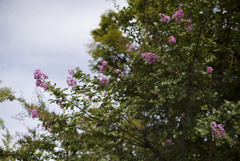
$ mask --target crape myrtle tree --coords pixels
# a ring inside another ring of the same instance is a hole
[[[70,76],[66,79],[70,90],[58,88],[56,84],[47,81],[49,77],[38,69],[34,73],[37,86],[43,88],[55,97],[49,102],[58,104],[61,108],[72,112],[58,114],[49,112],[43,105],[27,107],[29,114],[43,122],[43,127],[50,132],[46,140],[40,138],[39,143],[31,142],[34,150],[29,153],[25,153],[24,157],[31,159],[41,147],[36,145],[51,143],[51,138],[61,143],[60,149],[48,149],[48,154],[53,153],[52,158],[59,160],[156,160],[164,161],[171,160],[240,160],[239,140],[240,110],[239,62],[240,50],[239,45],[240,41],[239,37],[240,3],[236,0],[221,0],[217,1],[199,0],[186,1],[156,0],[128,0],[129,6],[121,10],[117,13],[110,11],[103,15],[100,28],[92,31],[93,38],[95,42],[90,45],[90,53],[94,59],[91,65],[91,69],[100,73],[93,78],[81,71],[78,67],[69,71]],[[21,160],[20,151],[14,151],[12,157],[17,156]],[[98,108],[93,108],[96,103],[100,104]]]
[[[195,124],[204,125],[202,121],[204,118],[210,122],[211,114],[217,115],[222,108],[222,104],[226,105],[229,101],[233,103],[237,103],[239,99],[239,81],[238,77],[239,39],[237,35],[239,34],[239,11],[240,3],[237,1],[156,1],[158,0],[148,1],[129,1],[129,7],[120,10],[116,21],[110,16],[104,15],[100,24],[101,28],[92,31],[95,42],[90,53],[96,61],[97,65],[92,65],[93,69],[103,69],[101,60],[107,60],[110,65],[116,68],[127,67],[132,71],[140,70],[143,78],[148,73],[155,73],[165,71],[166,73],[160,77],[164,80],[168,79],[168,86],[175,87],[176,83],[169,81],[169,73],[184,74],[184,80],[179,81],[184,83],[181,91],[168,90],[159,92],[160,98],[170,98],[165,105],[166,110],[163,113],[167,111],[171,114],[173,119],[179,118],[178,130],[182,133],[183,128],[186,132],[186,123],[182,120],[192,118],[196,121]],[[154,70],[153,65],[146,67],[140,68],[135,61],[133,66],[126,63],[120,67],[118,62],[123,62],[138,53],[138,55],[145,54],[144,58],[149,60],[153,58],[149,53],[154,53],[167,63],[165,67],[158,67]],[[126,40],[123,36],[118,41],[116,47],[108,45],[106,40],[112,37],[114,30],[110,30],[109,23],[112,19],[112,24],[116,24],[127,36],[129,43],[126,50],[122,52],[117,45],[121,45]],[[189,105],[178,103],[179,107],[185,106],[185,108],[173,108],[168,106],[170,100],[180,99],[177,93],[186,98]],[[226,120],[219,121],[220,125],[223,121],[228,128],[227,122],[230,124],[235,124],[235,131],[239,123],[232,123],[233,120],[237,120],[238,115],[228,115],[230,120]],[[215,139],[207,143],[211,148],[211,152],[200,152],[208,155],[208,159],[212,158],[212,153],[216,146]],[[186,145],[185,134],[180,134],[178,138],[178,146],[184,148]],[[227,154],[234,156],[239,156],[238,150],[233,150],[230,144]],[[179,10],[183,10],[183,17],[178,17],[175,12]],[[193,102],[197,103],[196,99],[201,101],[206,105],[192,105]],[[207,132],[204,128],[197,128],[202,135]],[[199,77],[200,73],[210,78],[208,79]],[[235,133],[234,139],[237,143],[238,134]],[[226,109],[231,114],[233,109]],[[194,106],[203,108],[197,110]],[[214,74],[209,75],[212,71],[214,68]],[[196,115],[202,116],[197,120]],[[101,54],[109,49],[105,55]],[[195,95],[198,90],[199,97]],[[192,101],[190,95],[195,98]],[[154,129],[153,133],[159,130]],[[134,47],[129,44],[134,43]],[[135,46],[137,49],[133,52]],[[224,153],[227,159],[229,157]],[[109,15],[113,15],[110,11]],[[215,75],[215,80],[212,79]]]

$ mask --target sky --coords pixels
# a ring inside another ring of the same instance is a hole
[[[86,45],[92,42],[91,30],[98,28],[101,16],[106,10],[111,9],[117,11],[112,0],[33,0],[0,0],[0,79],[3,83],[0,83],[0,88],[5,87],[10,87],[16,97],[23,96],[29,103],[34,102],[34,91],[36,87],[33,74],[36,69],[39,69],[47,75],[52,83],[56,83],[58,87],[67,87],[66,79],[69,75],[68,70],[79,66],[84,73],[92,73],[89,69],[89,61],[91,57],[87,52],[88,49]],[[15,131],[26,133],[28,127],[32,128],[39,123],[36,119],[26,118],[23,122],[13,118],[21,112],[27,113],[18,101],[6,101],[0,104],[0,118],[4,120],[4,124],[9,131],[11,135],[15,136]],[[126,0],[116,0],[120,7],[127,6]],[[1,134],[6,134],[5,130],[0,130],[0,139],[3,138]],[[0,141],[0,147],[4,144]],[[44,98],[48,98],[47,94]]]

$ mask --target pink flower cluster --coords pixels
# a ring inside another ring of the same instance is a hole
[[[108,66],[108,61],[102,61],[102,65],[98,65],[97,67],[99,68],[100,72],[104,72]]]
[[[67,79],[68,87],[71,86],[72,87],[76,87],[77,85],[77,81],[72,77],[74,74],[74,70],[72,69],[70,70],[68,70],[68,71],[71,76],[68,76]]]
[[[170,16],[168,16],[164,14],[161,14],[160,12],[159,16],[163,22],[167,22],[167,24],[170,20]]]
[[[213,69],[212,67],[207,67],[207,73],[210,73],[208,74],[212,73]]]
[[[124,73],[122,71],[119,75],[119,77],[124,77]]]
[[[32,117],[33,118],[37,118],[39,114],[39,113],[37,109],[32,110],[30,109],[27,110],[31,113]]]
[[[149,36],[151,41],[153,40],[153,35],[151,35]]]
[[[98,76],[100,79],[100,84],[109,84],[109,80],[107,80],[107,77],[105,77],[99,73],[99,76]]]
[[[193,26],[191,25],[186,28],[184,29],[190,31],[194,28],[191,27]]]
[[[212,129],[212,136],[213,134],[216,138],[219,134],[219,136],[223,136],[227,134],[226,133],[223,127],[222,128],[222,124],[218,124],[218,126],[215,121],[214,121],[210,123],[210,125]]]
[[[188,29],[188,32],[192,30],[193,30],[193,29],[192,25],[189,26],[185,28],[186,32]],[[193,21],[190,19],[186,22],[191,23]]]
[[[67,77],[68,88],[70,85],[72,87],[76,87],[77,85],[77,81],[71,76]]]
[[[145,53],[140,56],[150,64],[156,64],[157,60],[158,62],[159,57],[154,53],[146,53],[148,54]]]
[[[133,45],[131,45],[127,44],[126,47],[128,47],[128,51],[130,51],[135,50],[135,46]]]
[[[176,39],[172,36],[170,36],[169,39],[169,43],[171,44],[176,43]]]
[[[172,17],[173,20],[174,18],[177,22],[178,19],[181,19],[181,21],[184,15],[183,10],[179,9]]]
[[[164,146],[168,146],[171,145],[171,140],[167,140],[164,142]]]
[[[36,69],[34,73],[34,79],[36,79],[36,86],[39,87],[39,86],[44,88],[46,90],[49,86],[46,84],[45,79],[48,79],[48,76],[44,74],[44,73],[39,70],[41,69]]]

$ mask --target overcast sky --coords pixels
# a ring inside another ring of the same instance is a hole
[[[32,102],[32,97],[35,87],[35,81],[33,78],[33,74],[36,69],[39,69],[43,72],[48,75],[50,81],[57,84],[60,87],[67,87],[66,79],[69,75],[68,70],[78,67],[86,73],[90,73],[88,65],[91,58],[88,54],[86,45],[93,41],[90,34],[91,30],[98,28],[100,21],[100,17],[106,10],[111,9],[115,10],[113,1],[99,0],[1,0],[0,5],[0,80],[2,80],[0,87],[9,87],[14,91],[16,96],[19,97],[22,91],[28,102]],[[0,104],[0,116],[4,121],[5,126],[7,127],[12,135],[15,135],[15,131],[26,132],[26,126],[33,127],[39,123],[36,119],[28,118],[23,121],[11,118],[24,110],[18,102],[15,101],[11,102],[7,101]],[[127,5],[126,0],[117,0],[117,4],[119,4],[121,8]],[[0,130],[1,135],[6,131]],[[0,146],[4,144],[0,140]]]

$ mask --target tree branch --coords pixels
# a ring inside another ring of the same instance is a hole
[[[215,137],[214,140],[211,144],[211,148],[208,156],[207,161],[211,161],[213,152],[216,144]]]

